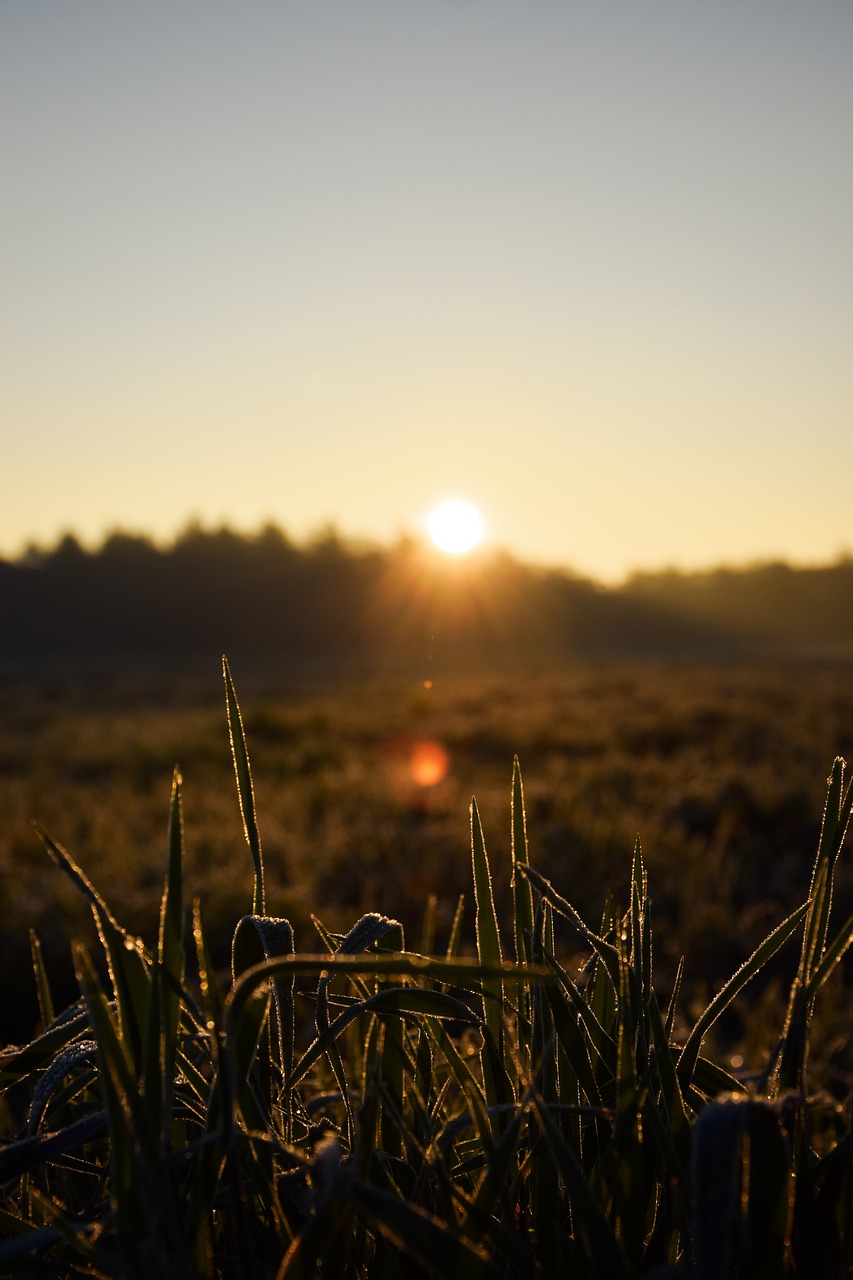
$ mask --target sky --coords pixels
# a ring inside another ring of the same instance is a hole
[[[480,508],[490,543],[523,558],[617,581],[635,569],[706,567],[778,558],[821,564],[853,548],[853,7],[848,0],[721,0],[713,5],[667,0],[280,0],[0,1],[0,556],[73,530],[91,546],[116,527],[168,540],[191,520],[248,531],[271,519],[300,541],[331,522],[345,535],[388,543],[421,529],[436,502],[461,497]]]

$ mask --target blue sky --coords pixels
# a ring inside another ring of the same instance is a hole
[[[480,506],[492,540],[521,556],[615,579],[636,567],[696,566],[782,556],[801,562],[825,561],[853,544],[850,485],[853,456],[853,160],[853,7],[846,3],[674,4],[403,0],[121,4],[3,0],[1,7],[0,554],[72,529],[91,542],[117,526],[169,537],[191,518],[249,529],[271,518],[299,538],[331,520],[345,533],[383,540],[420,528],[434,503],[458,495]]]

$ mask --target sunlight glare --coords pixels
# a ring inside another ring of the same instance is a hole
[[[454,499],[443,502],[433,510],[427,521],[427,530],[432,541],[441,550],[450,555],[461,555],[471,550],[480,540],[483,534],[483,523],[478,511],[470,503]]]
[[[448,772],[450,762],[448,754],[439,743],[432,741],[421,741],[414,744],[409,761],[409,767],[412,779],[421,787],[429,788],[442,781]]]

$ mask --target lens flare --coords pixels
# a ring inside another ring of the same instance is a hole
[[[434,786],[443,780],[449,769],[449,756],[445,749],[438,743],[426,740],[417,742],[413,746],[409,761],[409,768],[412,779],[420,786],[426,788]]]

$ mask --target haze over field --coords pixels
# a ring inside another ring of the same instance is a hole
[[[617,0],[607,6],[330,0],[323,4],[205,2],[48,5],[2,0],[2,66],[2,422],[0,556],[71,529],[92,543],[116,525],[170,538],[191,516],[248,530],[271,518],[301,539],[330,520],[348,534],[389,542],[422,526],[440,500],[463,497],[481,510],[490,546],[613,581],[638,567],[703,566],[784,556],[796,563],[829,562],[853,542],[849,485],[853,460],[853,258],[850,233],[853,7],[821,0],[806,7],[781,0],[699,7]]]

